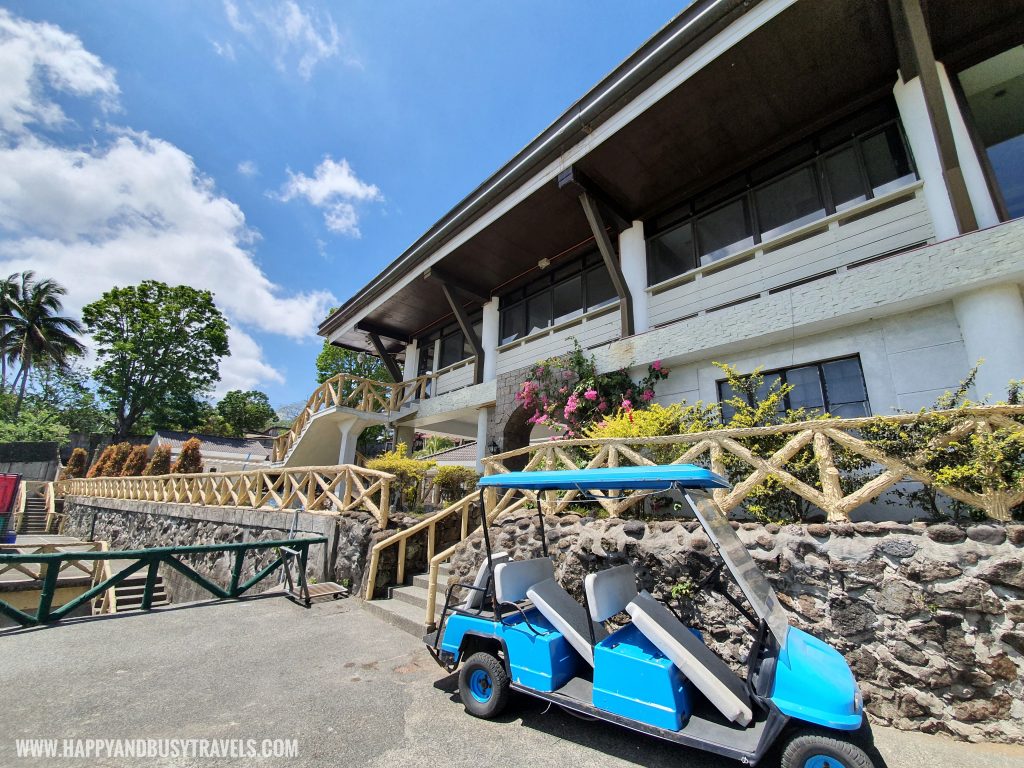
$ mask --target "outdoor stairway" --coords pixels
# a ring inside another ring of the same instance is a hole
[[[408,632],[420,639],[426,632],[424,621],[427,604],[429,575],[424,573],[413,576],[409,584],[389,588],[390,598],[362,602],[365,609],[391,624]],[[443,563],[439,568],[438,587],[436,598],[436,615],[439,620],[444,603],[446,587],[450,571],[447,563]]]
[[[47,511],[46,501],[42,496],[31,495],[26,498],[24,514],[16,533],[22,535],[42,535],[47,533],[46,529]]]
[[[115,614],[140,609],[147,575],[145,568],[141,571],[128,577],[114,588],[115,600]],[[163,577],[158,575],[154,589],[152,603],[152,607],[166,606],[170,603]],[[102,604],[102,594],[97,599],[97,605]]]

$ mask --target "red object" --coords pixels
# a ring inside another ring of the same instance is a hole
[[[10,515],[13,511],[13,505],[15,501],[19,485],[21,481],[21,475],[17,474],[0,474],[0,515]]]

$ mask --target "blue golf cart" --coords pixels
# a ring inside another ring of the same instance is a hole
[[[638,588],[631,565],[618,566],[585,576],[582,605],[557,583],[544,532],[544,515],[538,512],[542,557],[517,561],[492,550],[487,524],[482,526],[486,556],[473,582],[449,587],[437,630],[423,638],[433,657],[451,673],[461,665],[458,691],[468,713],[485,719],[499,716],[514,691],[550,702],[574,714],[614,723],[630,730],[722,755],[754,766],[778,745],[782,768],[873,768],[860,691],[846,661],[837,649],[790,625],[774,592],[710,493],[729,484],[722,477],[692,464],[541,472],[513,472],[480,479],[480,506],[483,519],[486,488],[579,492],[595,500],[628,490],[662,493],[676,490],[709,536],[721,560],[699,584],[731,602],[751,623],[752,642],[743,679],[703,642],[700,632],[684,624],[663,603]],[[746,602],[727,590],[721,575],[728,571]],[[617,629],[606,622],[619,614],[631,619]],[[453,590],[462,587],[468,596],[453,606]]]

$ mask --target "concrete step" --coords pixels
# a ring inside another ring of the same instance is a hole
[[[141,609],[141,597],[137,600],[127,601],[122,602],[119,598],[117,605],[116,613],[121,613],[129,611]],[[170,606],[170,602],[166,598],[160,599],[154,598],[150,607]]]
[[[115,587],[117,598],[119,602],[123,599],[128,599],[141,598],[144,593],[144,584],[139,586],[121,587]],[[166,597],[166,591],[163,584],[158,582],[153,591],[154,599],[158,596]]]
[[[401,629],[418,638],[422,638],[426,633],[426,628],[424,624],[424,609],[399,600],[388,599],[384,600],[363,601],[362,605],[365,610],[393,626]]]
[[[439,569],[438,582],[438,588],[439,592],[443,592],[450,575],[450,568],[448,564],[442,564]],[[429,573],[413,575],[412,580],[412,585],[426,589],[429,584]]]
[[[390,590],[391,594],[391,599],[407,603],[416,606],[422,610],[425,610],[428,603],[428,591],[426,587],[414,585],[406,585],[408,586],[395,587]],[[440,590],[436,596],[435,603],[439,611],[443,605],[444,601],[444,593]]]

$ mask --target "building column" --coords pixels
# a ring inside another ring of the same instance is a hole
[[[984,361],[979,367],[975,385],[978,399],[1005,400],[1009,381],[1024,379],[1024,303],[1019,286],[1015,284],[1004,284],[978,290],[956,297],[953,302],[969,362],[973,365],[980,360]]]
[[[924,198],[932,219],[936,240],[944,240],[960,235],[957,220],[945,181],[941,159],[929,115],[920,77],[915,77],[906,83],[900,78],[892,89],[902,124],[912,151],[919,176],[924,183],[923,190]]]
[[[397,448],[398,443],[404,443],[407,448],[408,455],[412,455],[416,432],[415,427],[407,426],[394,426],[394,446]]]
[[[649,295],[647,291],[647,272],[646,245],[643,221],[634,221],[631,227],[621,232],[619,236],[619,251],[622,273],[632,298],[634,332],[638,334],[649,330]]]
[[[417,377],[419,358],[418,342],[414,340],[406,346],[403,375],[406,382],[412,380]]]
[[[340,442],[338,464],[355,464],[355,460],[357,444],[358,439],[362,431],[361,422],[356,419],[347,419],[338,425],[341,437]]]
[[[483,460],[489,453],[488,429],[489,425],[490,417],[494,409],[493,408],[482,408],[478,410],[477,438],[476,445],[476,470],[479,474],[483,474],[484,469],[483,464]]]
[[[945,66],[940,61],[936,66],[953,134],[954,142],[963,177],[979,228],[991,227],[1000,223],[998,212],[992,197],[986,177],[957,99],[955,95]]]
[[[500,335],[499,299],[493,296],[482,308],[481,342],[484,352],[483,382],[495,380],[496,376],[497,358]]]

